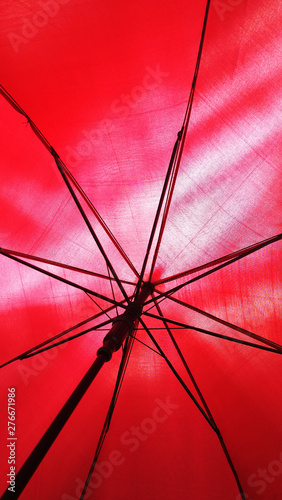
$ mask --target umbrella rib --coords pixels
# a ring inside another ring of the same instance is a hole
[[[103,311],[75,325],[45,341],[39,344],[19,355],[13,358],[1,365],[0,364],[0,368],[2,368],[7,365],[18,360],[24,359],[27,355],[35,350],[39,349],[46,345],[63,336],[93,320],[114,309],[116,305],[112,305]]]
[[[149,278],[149,281],[151,281],[154,270],[160,247],[162,238],[164,231],[167,218],[174,189],[177,177],[179,164],[177,161],[177,159],[181,142],[181,138],[183,133],[183,127],[179,133],[178,132],[178,137],[177,141],[175,145],[177,147],[173,151],[171,162],[172,164],[172,168],[171,175],[169,181],[168,191],[161,223],[159,234],[152,261]]]
[[[158,330],[158,331],[162,330],[166,330],[166,328],[164,327],[150,327],[150,330]],[[173,326],[172,325],[171,330],[184,330],[189,328],[181,327],[177,327]],[[152,349],[151,347],[136,337],[134,337],[136,341],[142,343],[142,344],[150,349]],[[144,331],[144,329],[140,327],[136,328],[136,331]],[[108,329],[104,328],[100,328],[99,331],[108,331]],[[155,352],[159,355],[160,354],[156,352],[158,351],[153,351]],[[127,336],[131,336],[130,334]]]
[[[208,406],[204,398],[188,365],[177,343],[175,338],[172,333],[165,319],[161,309],[158,303],[155,300],[155,304],[159,315],[162,320],[168,334],[181,360],[183,365],[189,376],[194,386],[197,393],[200,398],[205,409],[211,420],[213,420],[213,418]]]
[[[252,343],[231,337],[220,334],[204,329],[189,325],[164,317],[163,320],[167,322],[175,325],[180,326],[184,329],[188,329],[197,331],[197,332],[212,336],[233,342],[264,350],[278,354],[282,354],[282,346],[269,340],[259,336],[257,336],[259,341],[268,345],[272,346],[272,348]],[[143,314],[147,316],[156,319],[161,320],[163,319],[154,314],[144,311]]]
[[[168,215],[178,174],[181,161],[186,138],[191,115],[197,80],[199,71],[203,48],[207,24],[210,5],[210,0],[207,0],[203,25],[194,73],[193,79],[184,118],[175,159],[175,163],[172,176],[162,220],[157,243],[154,254],[151,268],[149,281],[151,280],[159,251]]]
[[[282,234],[279,234],[256,245],[256,247],[250,247],[240,254],[228,261],[223,263],[216,267],[179,285],[174,287],[171,289],[164,292],[160,293],[158,299],[165,298],[175,293],[184,287],[211,274],[218,271],[251,254],[272,243],[279,241],[282,237]],[[148,299],[143,305],[147,305],[153,302],[153,299]]]
[[[134,337],[137,342],[138,342],[147,348],[152,351],[156,354],[161,357],[164,357],[160,354],[161,353],[157,351],[142,341],[136,337]],[[142,330],[144,330],[143,327]],[[151,329],[152,331],[152,328]]]
[[[91,271],[86,270],[81,268],[79,268],[55,261],[48,259],[28,254],[16,251],[10,249],[2,248],[2,250],[7,254],[12,255],[39,262],[54,266],[73,271],[78,272],[82,274],[87,274],[101,279],[108,280],[115,280],[115,278],[109,277],[105,275]],[[135,283],[125,280],[121,280],[122,283],[130,285],[135,286]]]
[[[115,297],[113,286],[112,281],[110,281],[110,283],[112,294],[114,300],[116,300]],[[107,265],[108,276],[110,279],[110,270],[108,266]],[[116,306],[116,314],[118,317],[118,311]]]
[[[15,100],[1,84],[0,86],[0,92],[10,105],[18,112],[26,118],[32,130],[53,157],[58,168],[70,192],[71,192],[69,185],[66,181],[65,177],[62,172],[62,169],[76,186],[82,196],[96,217],[99,221],[103,228],[123,257],[136,276],[138,277],[138,273],[118,242],[93,205],[87,196],[73,176],[64,164],[60,157],[56,152],[49,142],[36,125],[27,114]],[[92,234],[93,230],[89,222],[87,223],[85,219],[86,215],[85,215],[84,219],[100,250],[101,252],[101,249],[96,240],[96,236]],[[115,276],[116,281],[121,284],[114,272],[113,271],[113,276]],[[107,259],[106,255],[103,254],[104,258]],[[126,297],[123,291],[123,295]]]
[[[232,472],[243,500],[246,500],[238,475],[224,441],[220,431],[218,427],[207,403],[187,363],[169,327],[168,326],[160,308],[156,302],[156,307],[160,316],[163,320],[163,324],[164,324],[173,344],[194,387],[201,401],[210,420],[213,424],[214,428],[222,448]]]
[[[245,254],[245,252],[251,249],[260,249],[262,243],[268,242],[270,243],[275,242],[281,239],[281,233],[275,236],[241,249],[219,258],[197,267],[182,272],[154,282],[155,286],[186,277],[190,274],[203,270],[210,267],[221,263],[231,259],[234,257]]]
[[[60,173],[69,191],[74,202],[78,209],[94,240],[100,251],[107,265],[110,269],[125,299],[129,302],[129,299],[127,294],[107,255],[102,245],[93,228],[74,191],[66,174],[63,162],[60,159],[54,150],[53,155],[54,159]]]
[[[84,287],[66,279],[56,275],[39,267],[25,261],[15,256],[11,255],[7,253],[0,247],[0,254],[1,254],[11,259],[28,267],[48,276],[64,283],[73,287],[81,290],[85,292],[90,293],[89,294],[118,306],[125,307],[122,303],[113,300],[105,296]]]
[[[88,329],[78,333],[66,339],[61,340],[61,341],[38,350],[32,352],[20,358],[20,360],[27,359],[41,353],[64,344],[82,336],[88,333],[96,330],[101,327],[108,325],[113,322],[111,317],[109,320],[103,322],[96,326],[94,326]]]
[[[271,342],[267,345],[271,345],[275,348],[270,350],[277,353],[277,347],[279,347],[279,344],[274,343],[268,339],[231,323],[227,321],[217,317],[207,312],[173,297],[168,297],[168,299],[187,308],[192,310],[221,324],[252,338],[261,342],[266,343]],[[257,346],[256,344],[250,344]],[[261,348],[263,347],[258,347]]]
[[[107,314],[106,310],[102,310],[104,309],[98,304],[98,302],[94,300],[94,298],[90,296],[88,292],[85,292],[85,293],[90,300],[93,301],[94,304],[100,309],[102,313],[106,315],[110,320],[111,318],[108,313]]]
[[[210,419],[209,417],[195,398],[190,390],[171,363],[152,334],[151,333],[149,329],[146,325],[142,318],[140,318],[140,322],[147,333],[149,337],[156,347],[177,379],[180,383],[192,401],[196,406],[200,412],[204,417],[213,430],[216,432],[216,429],[213,423]]]
[[[158,205],[156,213],[150,235],[145,256],[143,262],[142,267],[139,278],[136,288],[136,296],[138,295],[143,279],[149,257],[157,227],[161,211],[170,180],[173,170],[174,163],[175,159],[178,149],[182,131],[180,131],[177,136],[176,142],[175,142],[170,160],[167,171],[163,186]]]
[[[29,124],[32,130],[42,143],[47,150],[52,154],[53,150],[52,146],[28,115],[15,100],[9,93],[1,84],[0,86],[0,92],[10,105],[19,113],[25,117]]]
[[[121,360],[113,393],[106,417],[103,426],[98,442],[94,456],[80,497],[80,500],[84,499],[94,470],[107,434],[108,433],[113,414],[124,378],[125,374],[127,368],[135,337],[131,336],[131,337],[126,339]]]
[[[186,361],[177,343],[175,338],[172,334],[171,330],[168,326],[164,318],[161,310],[157,302],[156,305],[158,312],[163,319],[163,322],[169,335],[176,350],[186,370],[191,381],[194,386],[197,393],[204,407],[206,412],[210,419],[213,423],[219,440],[225,455],[233,474],[242,497],[244,500],[244,495],[242,487],[236,470],[230,456],[225,444],[223,438],[217,425],[206,401]]]
[[[75,186],[90,209],[110,239],[125,261],[138,279],[139,275],[136,269],[133,264],[108,226],[92,203],[87,195],[73,175],[60,159],[60,161],[63,166],[67,176],[70,180]]]

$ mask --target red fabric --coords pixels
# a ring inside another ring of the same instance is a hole
[[[206,5],[205,1],[150,2],[99,2],[71,0],[6,2],[1,25],[1,84],[31,118],[69,168],[135,267],[140,272],[173,145],[181,128],[193,77]],[[207,263],[281,233],[280,212],[279,127],[282,113],[279,108],[279,51],[280,23],[278,3],[274,0],[212,0],[201,65],[184,152],[153,277],[155,282]],[[111,425],[87,497],[97,499],[238,500],[241,496],[217,437],[158,354],[135,342]],[[281,405],[281,355],[209,337],[193,330],[175,330],[176,338],[222,434],[247,499],[279,500],[282,488]],[[21,114],[1,96],[1,195],[1,247],[47,259],[108,276],[107,266],[71,198],[52,157]],[[17,361],[1,369],[1,494],[6,489],[9,470],[7,440],[7,388],[16,387],[16,466],[18,470],[92,362],[106,332],[92,332],[59,348],[21,362]],[[0,255],[1,277],[1,364],[96,313],[111,305],[98,298],[96,304],[81,291],[64,284]],[[281,345],[281,314],[279,281],[281,245],[278,241],[178,291],[174,297]],[[121,356],[118,352],[94,382],[21,496],[22,500],[76,500],[88,473],[112,393]],[[250,341],[247,337],[207,317],[166,299],[161,304],[164,316],[200,328]],[[120,279],[128,281],[124,288],[131,297],[137,278],[84,201],[78,196]],[[112,299],[109,280],[44,263],[32,263]],[[144,319],[194,395],[199,399],[160,320]],[[157,286],[160,293],[188,280],[190,276]],[[146,332],[141,329],[136,336],[152,347]],[[118,286],[114,284],[115,298],[123,298]],[[151,254],[145,277],[149,277]],[[92,324],[108,319],[103,315]]]

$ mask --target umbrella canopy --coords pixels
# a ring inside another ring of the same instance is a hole
[[[5,3],[1,28],[1,277],[1,494],[9,487],[14,499],[18,495],[16,475],[91,365],[114,319],[122,314],[128,340],[98,374],[21,494],[20,499],[71,500],[82,498],[108,499],[259,499],[272,500],[281,498],[282,466],[281,423],[281,346],[279,296],[280,204],[278,132],[282,113],[279,107],[279,5],[275,0],[231,0],[158,2],[93,2],[89,0],[31,0]],[[131,323],[127,305],[142,295],[146,281],[151,285]],[[99,439],[102,444],[95,468],[91,469]],[[110,405],[107,436],[101,431]],[[87,492],[82,493],[89,472]],[[65,343],[44,349],[65,339]]]

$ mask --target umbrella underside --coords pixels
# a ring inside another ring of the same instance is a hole
[[[1,309],[1,415],[0,492],[4,498],[73,500],[78,499],[195,499],[199,500],[280,499],[282,474],[281,418],[281,263],[279,129],[281,121],[279,67],[280,11],[275,0],[238,0],[161,3],[141,2],[110,4],[83,0],[6,2],[1,30],[1,217],[0,265],[2,278]],[[107,362],[86,391],[78,391],[97,354]],[[51,439],[48,430],[76,391],[81,393]],[[39,445],[44,435],[46,449],[39,460]],[[24,465],[32,455],[33,471]]]

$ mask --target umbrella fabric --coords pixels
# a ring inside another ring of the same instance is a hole
[[[32,0],[19,2],[3,2],[1,30],[1,254],[1,376],[1,495],[12,484],[14,460],[18,471],[92,363],[110,325],[93,330],[73,340],[23,360],[8,361],[65,331],[64,339],[122,314],[124,295],[132,297],[143,263],[171,154],[182,124],[194,75],[206,7],[206,1],[149,2],[93,2],[89,0]],[[142,308],[153,316],[142,314],[113,417],[85,498],[106,499],[195,499],[199,500],[280,499],[282,486],[281,379],[279,284],[280,212],[279,126],[281,121],[279,67],[280,11],[276,0],[215,0],[211,1],[201,61],[186,140],[168,212],[162,210],[144,276],[155,284],[154,300]],[[103,367],[19,498],[72,500],[80,498],[112,396],[122,354],[121,350]],[[169,368],[144,327],[150,331],[203,410],[207,405],[230,457],[229,464],[221,441]],[[54,160],[54,150],[65,164],[68,178],[103,249],[99,249],[74,202]],[[169,327],[202,394],[196,390],[169,334]],[[212,333],[266,347],[268,351],[209,335]],[[160,227],[164,212],[167,217],[162,231]],[[44,275],[24,262],[45,270]],[[153,262],[159,233],[162,237]],[[234,470],[241,485],[241,494],[234,476]],[[161,322],[160,315],[176,323]],[[177,287],[169,298],[163,294]]]

